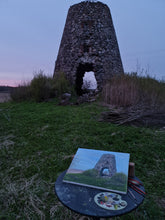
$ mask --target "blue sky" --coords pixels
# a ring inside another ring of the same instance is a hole
[[[59,47],[68,10],[70,6],[81,1],[77,0],[0,0],[0,85],[14,85],[32,79],[34,73],[42,69],[48,75],[53,75],[54,65],[57,55]],[[125,72],[138,71],[139,73],[143,72],[147,72],[151,75],[159,79],[165,78],[165,25],[165,0],[102,0],[103,3],[107,4],[110,8],[116,32],[122,60]]]
[[[93,169],[96,164],[100,158],[103,154],[111,154],[115,155],[116,162],[116,166],[117,172],[121,172],[127,174],[128,169],[129,155],[128,153],[122,154],[124,153],[115,152],[103,151],[87,149],[79,148],[70,166],[70,169],[77,169],[84,170]]]

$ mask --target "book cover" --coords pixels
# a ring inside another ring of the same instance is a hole
[[[79,148],[76,153],[69,168],[66,173],[63,179],[63,182],[69,182],[67,183],[82,185],[106,190],[119,193],[126,194],[127,192],[128,172],[129,164],[129,160],[130,154],[128,153],[112,152],[108,151],[96,150],[89,149]]]

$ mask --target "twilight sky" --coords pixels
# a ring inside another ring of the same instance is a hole
[[[0,85],[10,85],[14,86],[32,79],[35,72],[38,72],[41,68],[48,76],[53,74],[55,60],[56,60],[59,47],[68,10],[71,5],[81,2],[81,0],[0,0]],[[145,73],[146,72],[158,79],[165,79],[165,0],[103,0],[101,1],[109,6],[117,36],[119,46],[122,60],[125,72],[129,72],[136,71]]]

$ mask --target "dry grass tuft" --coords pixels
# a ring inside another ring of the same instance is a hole
[[[104,87],[102,93],[102,100],[107,104],[113,105],[119,107],[124,107],[140,105],[146,106],[154,111],[155,109],[160,111],[165,110],[165,102],[164,104],[165,96],[165,82],[160,82],[154,79],[147,76],[148,77],[141,77],[134,73],[130,74],[128,74],[116,75],[112,77],[112,79],[107,82]]]
[[[46,181],[40,178],[39,174],[36,174],[28,178],[22,177],[23,175],[20,171],[20,178],[14,178],[10,176],[10,173],[16,172],[14,171],[23,167],[25,170],[35,162],[31,159],[32,160],[16,160],[12,167],[8,169],[8,174],[4,175],[1,182],[0,193],[1,202],[0,203],[0,209],[4,211],[8,210],[9,217],[16,219],[21,219],[23,218],[29,220],[33,219],[34,215],[38,219],[44,220],[50,218],[48,219],[54,219],[57,217],[62,220],[74,219],[77,220],[81,219],[82,216],[74,213],[62,205],[54,194],[54,182]],[[53,202],[47,207],[47,202],[52,194],[54,195]],[[17,215],[14,214],[13,207],[15,211],[17,206]],[[49,212],[49,217],[45,213]],[[3,215],[3,211],[0,216]]]
[[[0,187],[0,196],[1,200],[0,205],[2,211],[8,210],[9,216],[16,219],[31,219],[35,216],[39,218],[40,219],[45,220],[46,218],[45,214],[47,201],[54,185],[54,183],[48,182],[45,181],[40,178],[39,174],[33,175],[33,176],[29,178],[21,177],[21,172],[20,174],[20,178],[16,180],[12,177],[11,178],[10,173],[17,169],[17,168],[22,167],[26,168],[30,165],[31,161],[24,161],[24,163],[22,159],[22,161],[16,161],[16,162],[13,167],[11,167],[8,171],[8,175],[3,176],[1,180],[1,185],[4,187]],[[17,216],[14,216],[13,212],[13,208],[15,209],[17,206]],[[41,197],[40,193],[40,189],[43,193],[44,192]],[[53,217],[53,213],[51,213],[52,215]],[[54,206],[54,204],[51,205]]]
[[[148,77],[139,77],[137,74],[133,73],[131,74],[125,74],[113,76],[110,81],[107,82],[104,87],[102,93],[102,99],[105,106],[109,105],[110,111],[102,113],[100,121],[107,121],[121,125],[122,124],[126,124],[138,126],[157,127],[165,127],[165,82],[156,80],[147,76]]]

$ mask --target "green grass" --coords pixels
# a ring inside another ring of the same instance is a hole
[[[71,162],[71,155],[75,154],[79,147],[130,153],[131,157],[131,161],[135,162],[136,171],[136,175],[143,181],[147,194],[143,204],[135,211],[116,219],[163,219],[165,199],[164,189],[165,181],[165,152],[165,132],[160,130],[120,126],[115,125],[98,121],[99,114],[106,109],[95,104],[85,104],[78,106],[57,106],[54,102],[40,103],[27,103],[29,102],[17,103],[12,102],[0,104],[0,219],[6,220],[11,219],[55,219],[59,220],[78,219],[81,217],[65,208],[59,203],[54,191],[54,184],[59,174],[63,171],[68,168]]]
[[[73,182],[80,183],[88,185],[94,185],[98,187],[105,188],[113,190],[116,190],[126,192],[127,186],[127,177],[126,175],[121,173],[117,173],[111,178],[106,178],[98,177],[97,174],[96,170],[92,169],[88,170],[84,171],[86,172],[80,173],[67,173],[64,178],[64,180]],[[119,181],[115,180],[118,179]]]

